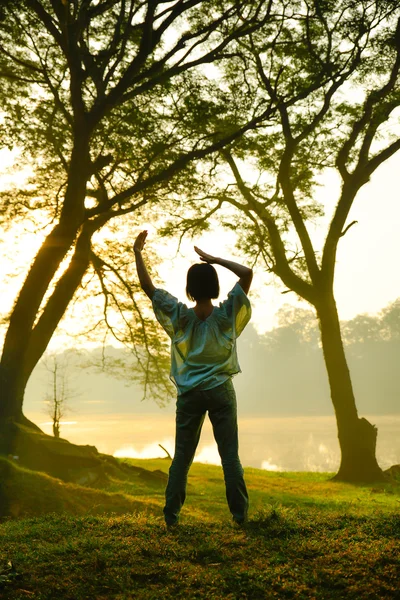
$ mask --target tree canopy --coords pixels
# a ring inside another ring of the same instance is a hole
[[[265,118],[242,137],[211,157],[215,175],[208,185],[208,196],[213,202],[204,201],[201,215],[176,214],[181,231],[196,231],[196,227],[204,227],[204,219],[223,206],[226,212],[225,225],[242,233],[240,243],[254,259],[261,259],[267,269],[278,275],[289,288],[315,305],[318,297],[314,292],[323,278],[328,286],[333,282],[337,246],[348,225],[347,216],[357,193],[369,180],[374,171],[400,148],[398,109],[400,102],[399,71],[400,57],[400,12],[396,2],[329,2],[315,0],[311,2],[274,3],[275,15],[263,28],[235,42],[232,59],[223,64],[224,76],[230,86],[231,110],[250,105],[263,109]],[[342,186],[336,206],[325,206],[315,200],[315,192],[320,176],[329,168],[338,171]],[[308,221],[314,223],[326,210],[332,215],[324,248],[314,247],[307,225]],[[199,211],[199,203],[192,202],[187,205]]]
[[[0,35],[0,75],[5,83],[2,95],[3,120],[2,143],[20,150],[20,165],[26,162],[33,175],[20,190],[17,185],[1,194],[0,212],[3,226],[29,218],[43,226],[47,224],[47,235],[37,255],[30,257],[30,269],[11,313],[3,351],[2,372],[12,389],[11,396],[21,395],[28,378],[80,286],[95,296],[100,290],[105,296],[105,324],[110,327],[109,307],[117,308],[122,331],[110,326],[115,336],[135,349],[136,358],[145,366],[145,378],[156,383],[166,349],[137,305],[129,255],[129,233],[142,217],[139,210],[146,206],[150,212],[166,198],[184,194],[188,187],[195,184],[196,161],[221,148],[258,122],[262,115],[256,111],[231,118],[228,105],[223,101],[224,91],[214,79],[205,77],[205,68],[228,57],[230,43],[263,25],[269,18],[270,5],[266,2],[230,2],[190,0],[141,2],[120,0],[97,2],[86,0],[27,0],[17,5],[9,1],[2,7]],[[197,124],[210,121],[209,131]],[[102,237],[95,236],[102,229]]]

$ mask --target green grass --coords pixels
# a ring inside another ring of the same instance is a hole
[[[0,526],[0,597],[13,600],[18,598],[88,600],[128,599],[143,600],[181,598],[228,599],[309,598],[325,600],[331,599],[400,598],[400,485],[395,483],[370,486],[355,486],[329,481],[330,474],[265,472],[255,469],[245,469],[251,504],[249,524],[241,530],[232,526],[226,504],[222,473],[219,467],[194,464],[190,472],[187,499],[179,527],[171,531],[165,529],[162,518],[164,483],[160,481],[149,482],[136,475],[102,482],[101,489],[81,488],[46,478],[47,493],[52,494],[51,484],[62,498],[69,497],[69,505],[60,512],[25,518],[5,520]],[[128,462],[146,469],[168,471],[169,460],[131,460]],[[25,475],[34,489],[41,487],[46,476],[27,471]],[[110,514],[115,497],[119,514]],[[14,570],[6,564],[11,560]]]

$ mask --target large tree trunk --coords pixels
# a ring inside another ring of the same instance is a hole
[[[0,419],[11,417],[18,419],[22,413],[22,405],[25,385],[24,376],[24,365],[35,320],[42,300],[60,263],[73,242],[75,234],[61,236],[60,226],[56,226],[44,243],[34,261],[20,293],[11,315],[10,321],[3,348],[0,365]],[[53,244],[57,239],[59,246],[54,249]]]
[[[33,367],[27,370],[27,362],[33,363],[27,354],[32,348],[30,343],[42,302],[60,264],[75,241],[83,221],[87,179],[90,173],[89,138],[83,127],[76,133],[74,147],[71,154],[68,177],[68,183],[59,222],[48,235],[33,262],[13,309],[5,339],[0,364],[0,424],[9,419],[19,422],[27,422],[22,412],[24,393],[28,378]],[[46,347],[45,345],[38,359]]]
[[[332,294],[319,302],[317,310],[319,321],[323,350],[331,391],[331,396],[336,415],[338,431],[338,437],[341,450],[341,460],[340,467],[335,479],[351,482],[370,482],[384,479],[384,475],[376,460],[376,450],[377,428],[365,419],[358,417],[353,389],[342,340],[336,304]]]
[[[22,410],[24,392],[31,373],[43,354],[52,336],[82,280],[84,274],[88,268],[91,244],[91,237],[94,231],[103,225],[107,218],[102,217],[87,223],[82,229],[76,243],[75,252],[68,267],[59,280],[42,313],[40,318],[31,332],[30,336],[20,340],[21,352],[23,359],[14,365],[10,360],[6,345],[0,365],[0,372],[3,376],[1,381],[0,424],[10,419],[17,422],[32,426],[33,424],[24,417]]]

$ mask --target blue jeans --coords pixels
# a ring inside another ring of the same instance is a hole
[[[221,385],[209,390],[192,390],[177,397],[175,454],[169,472],[169,478],[165,494],[166,502],[163,513],[168,526],[177,523],[180,511],[185,501],[188,471],[192,463],[199,440],[206,412],[208,411],[223,468],[228,506],[235,521],[241,523],[246,520],[248,508],[248,495],[243,476],[243,470],[238,454],[238,441],[237,408],[235,391],[231,379]]]

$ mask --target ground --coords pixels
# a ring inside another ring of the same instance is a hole
[[[162,520],[163,495],[169,459],[129,461],[131,465],[142,468],[123,477],[110,477],[89,488],[67,483],[9,464],[15,492],[26,484],[31,491],[31,502],[21,503],[18,518],[4,518],[0,527],[0,596],[5,599],[134,599],[142,600],[182,598],[227,599],[309,598],[325,600],[331,599],[400,598],[400,484],[395,482],[373,486],[355,486],[330,481],[331,474],[301,473],[276,473],[247,468],[246,475],[251,503],[249,523],[243,528],[235,527],[230,520],[225,499],[222,473],[219,467],[195,464],[190,473],[187,500],[179,527],[167,531]],[[143,470],[156,473],[154,477],[143,475]]]

